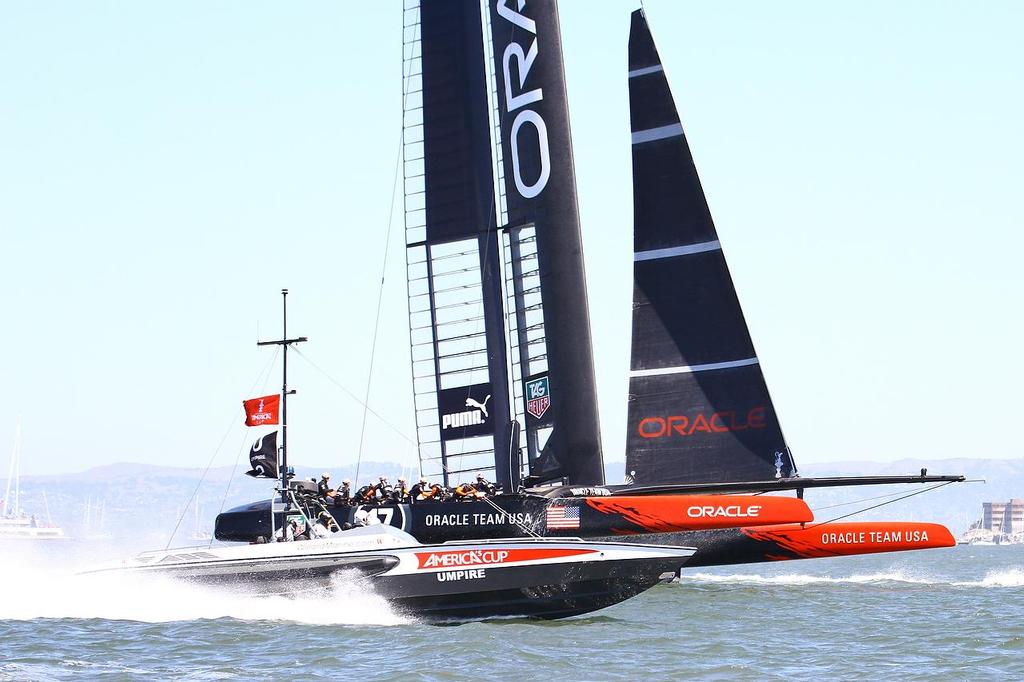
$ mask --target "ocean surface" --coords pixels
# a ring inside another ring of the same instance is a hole
[[[664,584],[634,599],[592,615],[554,622],[502,620],[441,627],[425,625],[394,611],[364,588],[341,582],[328,594],[295,599],[281,597],[243,598],[226,592],[161,581],[98,580],[74,575],[78,567],[119,556],[115,546],[67,541],[56,544],[0,544],[0,680],[105,679],[109,680],[468,679],[562,680],[650,679],[1024,679],[1024,547],[960,547],[911,553],[690,570],[678,584]]]

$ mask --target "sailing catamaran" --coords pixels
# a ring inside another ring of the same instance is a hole
[[[566,532],[549,521],[568,507],[579,524],[571,532],[582,537],[631,536],[638,542],[674,542],[699,548],[693,563],[717,564],[950,546],[953,538],[940,524],[860,522],[809,524],[802,498],[808,488],[962,481],[962,476],[921,475],[845,478],[801,478],[775,412],[651,33],[642,10],[632,14],[628,66],[634,182],[634,292],[625,485],[605,485],[582,249],[557,10],[553,0],[519,3],[491,0],[485,13],[477,1],[421,0],[404,10],[404,164],[409,322],[420,471],[450,487],[469,472],[487,471],[506,493],[486,502],[382,505],[363,510],[423,541],[505,537],[525,531],[547,536]],[[217,517],[216,538],[244,540],[267,534],[276,521],[268,503],[237,508]],[[332,510],[341,522],[351,521],[358,508]],[[781,513],[803,516],[776,523],[767,519]],[[764,495],[795,490],[796,498]]]

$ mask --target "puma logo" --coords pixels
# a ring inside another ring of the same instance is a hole
[[[474,399],[470,397],[466,399],[465,403],[466,407],[472,407],[480,410],[483,414],[485,418],[489,416],[488,411],[486,405],[492,395],[488,395],[482,403],[478,402]]]

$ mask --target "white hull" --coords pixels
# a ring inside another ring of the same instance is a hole
[[[623,601],[672,576],[695,551],[691,548],[585,541],[578,539],[519,538],[449,542],[424,546],[408,534],[386,525],[348,530],[320,540],[223,547],[200,547],[146,553],[90,571],[153,574],[206,583],[232,583],[279,593],[283,591],[305,591],[318,584],[326,585],[332,573],[350,569],[369,579],[375,591],[414,615],[432,620],[460,620],[507,616],[529,616],[555,618],[585,613]]]
[[[21,539],[28,540],[43,540],[66,539],[62,529],[54,527],[33,527],[27,523],[9,523],[5,521],[0,521],[0,541],[5,540]]]

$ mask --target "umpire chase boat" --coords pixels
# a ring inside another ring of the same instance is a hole
[[[677,546],[661,547],[570,540],[518,539],[454,542],[424,546],[408,534],[388,526],[378,525],[341,531],[322,539],[151,552],[92,571],[164,576],[203,583],[224,583],[277,593],[309,589],[319,583],[326,585],[331,575],[340,573],[344,579],[363,579],[378,594],[403,611],[427,621],[466,620],[507,616],[558,618],[591,612],[620,602],[646,590],[678,571],[694,550]]]
[[[955,544],[947,529],[934,523],[813,522],[803,494],[812,488],[896,483],[943,484],[964,479],[960,476],[906,476],[850,478],[801,478],[779,424],[654,41],[642,10],[632,14],[628,71],[633,171],[634,225],[632,338],[625,485],[605,485],[588,305],[557,9],[553,0],[490,0],[486,17],[477,1],[420,0],[404,9],[404,166],[409,322],[417,435],[421,473],[450,487],[472,471],[486,471],[505,493],[486,500],[331,509],[340,523],[351,522],[360,511],[426,542],[536,536],[627,537],[634,541],[697,547],[692,565],[790,559],[947,546]],[[216,538],[251,541],[270,534],[283,515],[266,502],[233,509],[217,517]]]
[[[282,339],[259,344],[282,346],[283,377],[281,394],[244,401],[247,426],[280,426],[281,448],[277,449],[276,431],[259,438],[251,456],[252,477],[280,478],[274,501],[268,503],[269,532],[255,534],[253,543],[240,546],[210,546],[149,552],[85,572],[160,576],[201,583],[241,585],[259,593],[290,593],[328,585],[332,575],[348,572],[342,579],[365,578],[376,593],[417,618],[432,621],[467,620],[507,616],[558,618],[591,612],[629,599],[675,574],[695,550],[679,546],[643,546],[613,542],[587,542],[577,538],[542,538],[524,526],[525,537],[423,543],[400,529],[380,523],[340,526],[327,510],[315,484],[295,479],[288,461],[287,437],[288,349],[308,339],[287,337],[287,290],[282,290],[284,321]]]

